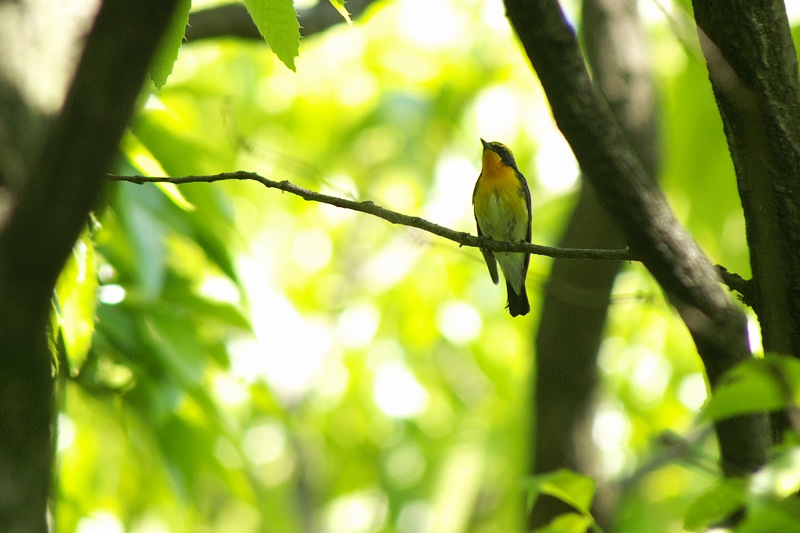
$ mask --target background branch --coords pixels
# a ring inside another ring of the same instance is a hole
[[[597,450],[591,435],[598,378],[597,358],[603,338],[614,282],[624,263],[617,261],[600,262],[555,259],[543,297],[539,325],[535,335],[536,357],[533,407],[536,419],[532,452],[533,473],[538,474],[566,467],[600,480],[592,512],[605,531],[612,528],[617,489],[611,482],[604,482]],[[658,172],[660,153],[655,95],[647,39],[639,18],[636,0],[584,0],[581,28],[585,51],[596,85],[608,102],[615,117],[643,164],[647,174],[653,181]],[[580,247],[623,248],[625,241],[617,226],[601,205],[591,184],[584,180],[578,201],[558,246]],[[557,516],[571,509],[557,498],[541,496],[528,517],[531,528],[544,526]]]
[[[192,42],[200,40],[227,37],[264,41],[246,8],[242,3],[223,5],[191,12],[185,36],[187,42]],[[334,25],[345,22],[342,15],[337,12],[327,0],[322,0],[315,5],[298,11],[298,19],[301,25],[300,32],[302,37],[306,37],[323,31]],[[346,7],[352,18],[357,17],[371,4],[373,0],[347,0]]]

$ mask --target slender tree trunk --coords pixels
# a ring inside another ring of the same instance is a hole
[[[565,467],[598,477],[596,452],[591,439],[592,402],[597,378],[596,364],[614,281],[622,263],[555,259],[546,290],[536,340],[537,358],[535,392],[536,429],[534,443],[534,474]],[[596,82],[651,178],[657,174],[660,147],[657,133],[656,106],[647,42],[639,20],[636,0],[584,0],[581,30],[588,59]],[[626,243],[614,223],[606,214],[589,184],[584,185],[559,247],[620,248]],[[541,527],[568,508],[556,498],[541,497],[530,517],[531,527]],[[610,522],[615,498],[611,487],[601,485],[594,514],[602,525]]]

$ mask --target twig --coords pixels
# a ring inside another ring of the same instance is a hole
[[[750,307],[756,309],[757,304],[755,288],[753,284],[752,280],[744,279],[740,274],[729,272],[724,266],[716,265],[717,271],[724,283],[732,290],[741,294],[741,301]]]
[[[197,183],[210,183],[219,181],[234,180],[256,181],[269,188],[277,189],[294,194],[308,201],[314,201],[373,215],[392,223],[417,228],[455,242],[462,246],[477,247],[497,252],[524,252],[556,258],[602,260],[621,260],[634,261],[638,260],[626,249],[585,249],[559,248],[523,242],[495,241],[485,237],[479,237],[447,228],[418,217],[403,214],[382,207],[371,201],[355,201],[316,192],[297,186],[286,180],[282,181],[271,180],[252,172],[238,171],[204,176],[157,177],[108,175],[109,179],[139,184],[164,182],[176,184]]]

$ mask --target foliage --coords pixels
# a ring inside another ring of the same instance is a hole
[[[714,395],[704,407],[705,415],[715,420],[722,420],[738,414],[747,414],[755,412],[776,411],[797,408],[797,401],[800,397],[800,363],[795,358],[772,354],[763,359],[756,359],[743,363],[727,374],[727,378],[722,382]]]
[[[531,330],[550,260],[533,256],[529,280],[533,317],[511,321],[503,308],[504,293],[490,282],[478,254],[369,217],[306,202],[246,182],[166,188],[120,184],[109,191],[102,209],[77,246],[56,290],[54,347],[59,353],[60,408],[55,518],[59,531],[178,531],[481,532],[521,530],[532,366]],[[223,40],[185,45],[178,58],[174,31],[151,75],[160,90],[146,95],[124,141],[118,173],[201,175],[243,168],[324,192],[365,199],[463,231],[473,231],[470,196],[478,170],[481,137],[508,143],[532,185],[534,242],[553,244],[574,201],[576,170],[497,2],[436,0],[425,6],[405,0],[377,4],[363,18],[304,41],[297,61],[299,36],[292,2],[251,0],[245,4],[285,69],[264,45]],[[690,338],[642,267],[632,265],[619,278],[599,361],[603,381],[593,426],[598,482],[621,484],[614,531],[701,530],[743,505],[751,511],[739,531],[797,523],[797,510],[784,487],[796,487],[796,450],[786,450],[748,485],[718,479],[714,443],[694,427],[712,423],[696,416],[707,390]],[[654,12],[648,18],[663,106],[664,186],[675,210],[715,261],[746,276],[749,267],[735,180],[701,56],[677,39],[670,21]],[[712,419],[753,409],[753,405],[778,408],[789,401],[764,374],[776,364],[767,359],[748,365],[704,410]],[[562,470],[531,481],[528,489],[560,497],[578,511],[558,518],[546,531],[582,531],[596,526],[590,512],[594,482]],[[667,431],[683,435],[679,452],[657,445]]]
[[[150,76],[156,88],[161,89],[165,84],[168,77],[171,73],[182,43],[188,21],[191,4],[191,0],[182,0],[179,4],[175,15],[172,22],[167,30],[155,59],[150,69]]]
[[[297,14],[291,0],[245,0],[245,4],[259,30],[274,52],[287,67],[294,71],[295,67],[294,59],[298,56],[300,34],[299,30],[300,26],[297,20]]]
[[[556,532],[585,531],[589,528],[596,532],[601,531],[591,514],[591,506],[594,498],[596,485],[594,481],[587,477],[565,469],[561,469],[554,472],[535,476],[527,481],[528,498],[527,509],[532,510],[536,499],[541,494],[546,494],[557,498],[576,509],[580,513],[567,513],[557,518],[541,531]]]

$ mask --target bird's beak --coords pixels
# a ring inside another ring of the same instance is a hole
[[[490,149],[490,147],[489,143],[484,140],[482,138],[480,139],[483,146],[484,150],[486,150]]]

